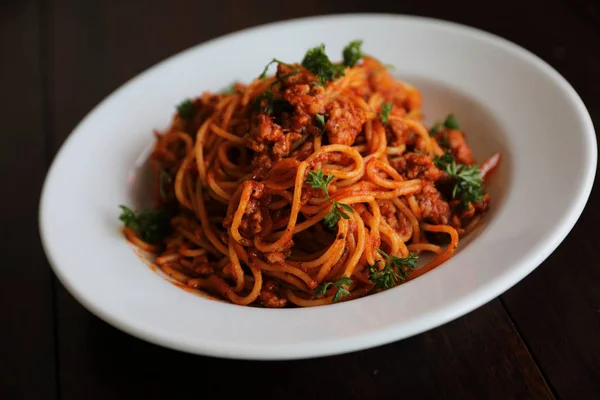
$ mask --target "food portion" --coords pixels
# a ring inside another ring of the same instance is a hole
[[[340,63],[331,61],[322,45],[309,50],[299,64],[273,59],[251,84],[236,83],[219,93],[204,93],[199,97],[181,102],[168,129],[157,133],[150,163],[154,173],[156,210],[137,212],[121,205],[124,235],[139,248],[156,255],[156,265],[169,276],[190,289],[207,292],[236,304],[273,308],[323,305],[346,301],[393,288],[434,269],[452,256],[461,237],[472,231],[491,204],[484,182],[499,163],[499,153],[478,167],[456,116],[449,115],[428,129],[422,122],[420,91],[392,77],[389,66],[362,52],[362,41],[352,41],[343,51]],[[417,269],[418,257],[424,252],[434,253],[432,260]]]

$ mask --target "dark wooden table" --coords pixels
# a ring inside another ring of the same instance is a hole
[[[277,20],[319,14],[349,12],[385,12],[424,15],[460,22],[496,33],[527,48],[551,64],[571,82],[586,104],[597,127],[600,122],[600,3],[596,0],[497,1],[493,2],[404,0],[271,2],[263,1],[159,1],[1,0],[0,5],[0,89],[1,93],[0,174],[2,185],[0,224],[2,257],[0,348],[0,399],[163,399],[183,395],[189,398],[220,398],[231,393],[240,398],[344,399],[348,398],[491,399],[600,399],[600,233],[600,190],[596,187],[581,218],[567,239],[537,270],[505,294],[460,319],[417,336],[374,349],[329,358],[284,362],[255,362],[224,360],[183,354],[140,341],[105,324],[78,304],[54,278],[41,248],[37,226],[37,210],[41,184],[53,156],[75,125],[93,106],[128,79],[171,54],[233,30]]]

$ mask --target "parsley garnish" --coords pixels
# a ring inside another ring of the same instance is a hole
[[[167,195],[165,185],[169,183],[172,183],[173,179],[172,175],[167,171],[163,169],[160,174],[159,181],[159,187],[161,198],[166,201]]]
[[[328,190],[328,186],[330,182],[334,179],[334,175],[330,176],[324,174],[323,170],[310,171],[307,175],[306,183],[310,184],[314,188],[323,190],[328,200],[330,200]]]
[[[321,43],[321,45],[308,50],[302,61],[302,66],[310,71],[317,76],[321,85],[324,86],[329,82],[334,80],[344,75],[345,66],[340,64],[333,64],[325,53],[325,45]]]
[[[324,217],[324,222],[331,230],[336,226],[340,219],[340,218],[349,219],[350,217],[344,210],[350,213],[353,213],[353,209],[350,205],[331,200],[328,191],[328,185],[334,178],[334,176],[325,176],[322,170],[318,170],[313,172],[312,171],[308,173],[306,183],[310,184],[314,188],[323,190],[327,199],[332,205],[331,212]]]
[[[356,40],[349,43],[343,50],[343,62],[345,66],[351,67],[355,66],[358,62],[363,56],[363,54],[361,50],[361,46],[363,42],[362,40]]]
[[[404,258],[389,255],[377,247],[377,251],[385,258],[385,265],[383,269],[379,270],[378,267],[379,260],[377,260],[373,266],[369,266],[369,280],[376,285],[374,289],[386,290],[395,286],[400,282],[405,281],[410,271],[415,269],[419,257],[411,252],[408,257]]]
[[[452,192],[452,199],[460,199],[463,206],[467,208],[470,203],[476,203],[480,201],[485,194],[485,190],[483,186],[483,181],[479,167],[476,165],[457,164],[454,157],[447,151],[441,156],[435,156],[434,161],[435,165],[446,173],[455,183]]]
[[[263,71],[259,76],[259,79],[266,80],[267,78],[267,73],[270,66],[275,63],[281,64],[293,69],[295,69],[297,73],[298,68],[290,64],[284,62],[275,58],[273,58],[265,67]]]
[[[459,129],[459,125],[457,120],[455,116],[452,114],[449,114],[444,122],[444,126],[446,129],[450,129],[455,130]]]
[[[320,127],[322,131],[324,130],[326,122],[325,120],[325,116],[321,114],[316,114],[315,116]]]
[[[188,99],[187,99],[180,103],[177,107],[177,111],[180,117],[187,119],[192,119],[195,115],[197,110],[192,100]]]
[[[431,134],[429,135],[434,135],[443,128],[448,129],[454,130],[459,129],[459,124],[454,114],[449,114],[446,118],[443,123],[437,122],[433,125],[429,132]]]
[[[389,124],[389,115],[393,106],[391,103],[382,103],[381,107],[382,111],[382,112],[378,114],[380,116],[382,124]]]
[[[256,97],[253,103],[255,108],[259,111],[262,104],[262,100],[266,99],[267,100],[264,110],[263,108],[263,112],[267,114],[271,114],[273,111],[273,107],[274,95],[272,91],[268,90],[267,90]]]
[[[348,219],[351,217],[346,213],[342,210],[345,210],[351,213],[354,211],[351,206],[347,204],[338,202],[333,200],[332,204],[332,208],[331,212],[324,217],[324,221],[327,226],[332,229],[336,226],[340,219],[341,218]]]
[[[122,212],[119,218],[124,224],[127,227],[134,230],[142,240],[148,243],[158,243],[169,233],[170,227],[170,222],[168,216],[164,212],[156,211],[144,211],[137,214],[128,207],[121,205]]]
[[[253,102],[253,106],[256,111],[261,111],[262,101],[266,99],[266,103],[262,111],[263,112],[268,115],[277,114],[283,110],[286,106],[290,106],[288,102],[282,99],[275,99],[274,94],[271,90],[267,90],[261,94],[256,97]]]
[[[332,299],[333,303],[340,301],[344,297],[348,296],[350,293],[343,285],[349,286],[352,284],[352,280],[347,277],[341,277],[338,281],[334,282],[324,282],[315,289],[315,297],[321,297],[326,296],[328,288],[332,286],[336,287],[336,291]]]

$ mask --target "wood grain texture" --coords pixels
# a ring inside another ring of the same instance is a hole
[[[163,398],[170,394],[254,394],[269,397],[310,398],[342,397],[347,398],[396,398],[400,390],[406,398],[468,398],[535,399],[552,397],[532,359],[499,301],[495,301],[452,323],[410,339],[371,350],[323,359],[272,363],[252,363],[199,357],[171,351],[134,339],[101,322],[81,307],[61,286],[57,284],[60,379],[61,394],[65,399],[146,397]],[[79,120],[106,95],[147,67],[180,50],[231,31],[276,20],[326,13],[357,12],[392,12],[424,15],[461,22],[496,33],[527,48],[554,66],[572,83],[586,103],[597,125],[600,120],[599,86],[593,84],[600,72],[599,54],[590,49],[600,47],[599,30],[588,10],[597,10],[592,0],[580,0],[574,4],[560,0],[545,1],[541,14],[539,3],[510,0],[482,5],[473,1],[440,2],[436,1],[304,1],[301,6],[285,3],[228,1],[205,3],[194,1],[161,2],[157,0],[117,2],[54,0],[47,17],[53,42],[51,62],[52,123],[48,146],[54,153]],[[502,297],[509,313],[559,398],[580,399],[599,393],[600,331],[600,294],[597,261],[600,257],[598,238],[593,229],[599,217],[600,203],[595,192],[579,224],[559,249],[537,271]],[[247,391],[256,380],[262,383],[258,392]]]
[[[38,1],[12,1],[0,3],[0,51],[2,58],[0,64],[1,112],[3,128],[0,137],[0,180],[3,184],[0,207],[3,211],[0,215],[0,235],[2,239],[0,246],[3,257],[0,285],[0,302],[3,306],[0,327],[0,399],[52,399],[56,397],[54,330],[53,321],[51,273],[45,260],[37,232],[37,207],[40,190],[46,167],[44,145],[42,75],[41,71],[39,23],[40,6]]]
[[[445,326],[406,340],[369,350],[325,358],[279,362],[257,362],[217,359],[180,353],[140,341],[102,322],[85,311],[65,292],[61,291],[61,383],[62,399],[128,399],[132,398],[159,399],[197,395],[210,399],[230,395],[247,398],[328,399],[334,398],[355,399],[396,399],[401,392],[404,399],[549,399],[553,397],[501,305],[497,300]]]

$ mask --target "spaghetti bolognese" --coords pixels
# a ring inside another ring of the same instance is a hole
[[[168,129],[155,133],[155,143],[150,159],[155,180],[154,195],[158,210],[137,213],[122,205],[123,233],[132,244],[156,256],[155,262],[167,275],[189,288],[211,293],[236,304],[277,308],[289,306],[316,306],[354,299],[391,288],[434,269],[452,256],[460,239],[474,229],[491,204],[484,183],[501,160],[498,152],[479,167],[476,163],[455,115],[451,115],[428,129],[422,120],[420,91],[408,84],[394,79],[388,66],[361,51],[362,41],[353,41],[343,49],[342,62],[334,63],[327,56],[324,45],[310,49],[299,64],[273,59],[259,76],[249,84],[237,83],[218,93],[207,93],[180,103]],[[434,253],[434,258],[419,269],[416,262],[422,252]],[[269,67],[276,66],[276,74],[268,75]]]

